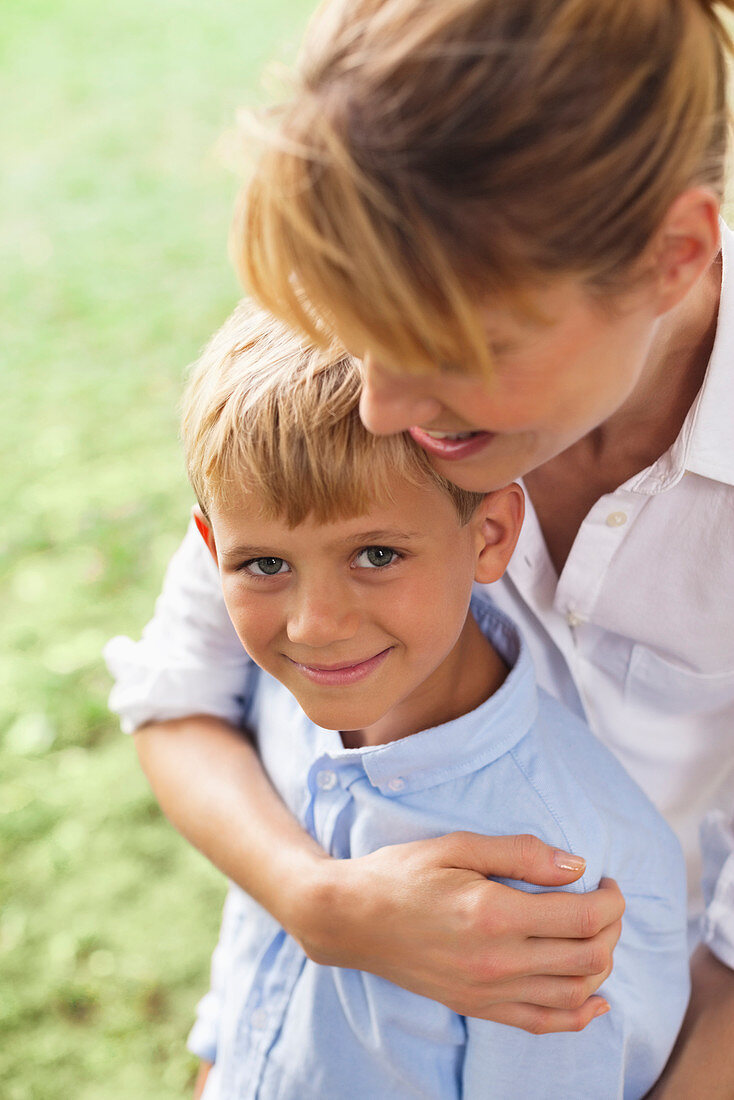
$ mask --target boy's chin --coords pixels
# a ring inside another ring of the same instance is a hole
[[[306,707],[301,702],[301,707],[311,721],[318,727],[342,733],[359,733],[383,717],[383,713],[375,714],[366,714],[363,710],[359,717],[347,710],[339,710],[327,707],[323,708],[310,706]]]

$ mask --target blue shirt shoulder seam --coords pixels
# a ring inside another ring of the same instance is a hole
[[[513,762],[522,775],[528,785],[545,808],[562,835],[567,851],[573,852],[572,843],[561,821],[543,793],[529,775],[519,758],[514,746],[509,752]],[[586,869],[583,875],[575,881],[583,888],[583,892],[588,892],[594,888],[589,884]]]

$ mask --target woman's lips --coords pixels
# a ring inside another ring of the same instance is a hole
[[[378,668],[393,648],[389,647],[370,658],[354,663],[342,663],[336,666],[328,667],[304,664],[288,658],[309,680],[316,684],[324,686],[335,686],[352,684],[365,678]]]
[[[419,427],[411,427],[408,434],[428,453],[438,458],[449,460],[458,460],[470,457],[483,448],[494,438],[494,433],[483,431],[475,431],[448,433],[433,433]]]

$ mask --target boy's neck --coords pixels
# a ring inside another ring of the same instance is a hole
[[[495,693],[505,680],[508,670],[502,658],[481,631],[470,611],[461,634],[450,654],[416,691],[394,707],[377,722],[365,729],[341,732],[341,737],[345,748],[356,748],[388,743],[459,718],[475,709]]]

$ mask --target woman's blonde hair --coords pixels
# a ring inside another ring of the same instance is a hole
[[[358,365],[336,345],[320,349],[250,302],[243,301],[208,344],[193,370],[182,403],[182,435],[189,477],[203,511],[239,500],[243,492],[252,493],[264,517],[283,517],[291,527],[311,516],[319,523],[363,514],[377,501],[390,500],[395,484],[402,478],[419,487],[439,486],[454,502],[460,523],[467,523],[483,496],[456,487],[433,471],[424,453],[408,435],[374,437],[362,426],[358,410],[361,382]]]
[[[724,9],[734,10],[734,0],[379,0],[326,0],[315,15],[301,57],[294,96],[285,107],[243,198],[233,228],[233,247],[246,286],[271,310],[319,341],[335,331],[358,355],[368,349],[398,371],[431,370],[444,365],[475,374],[492,367],[477,303],[493,299],[522,305],[522,290],[556,273],[572,274],[605,291],[618,290],[661,224],[675,197],[699,183],[721,195],[727,132]]]

